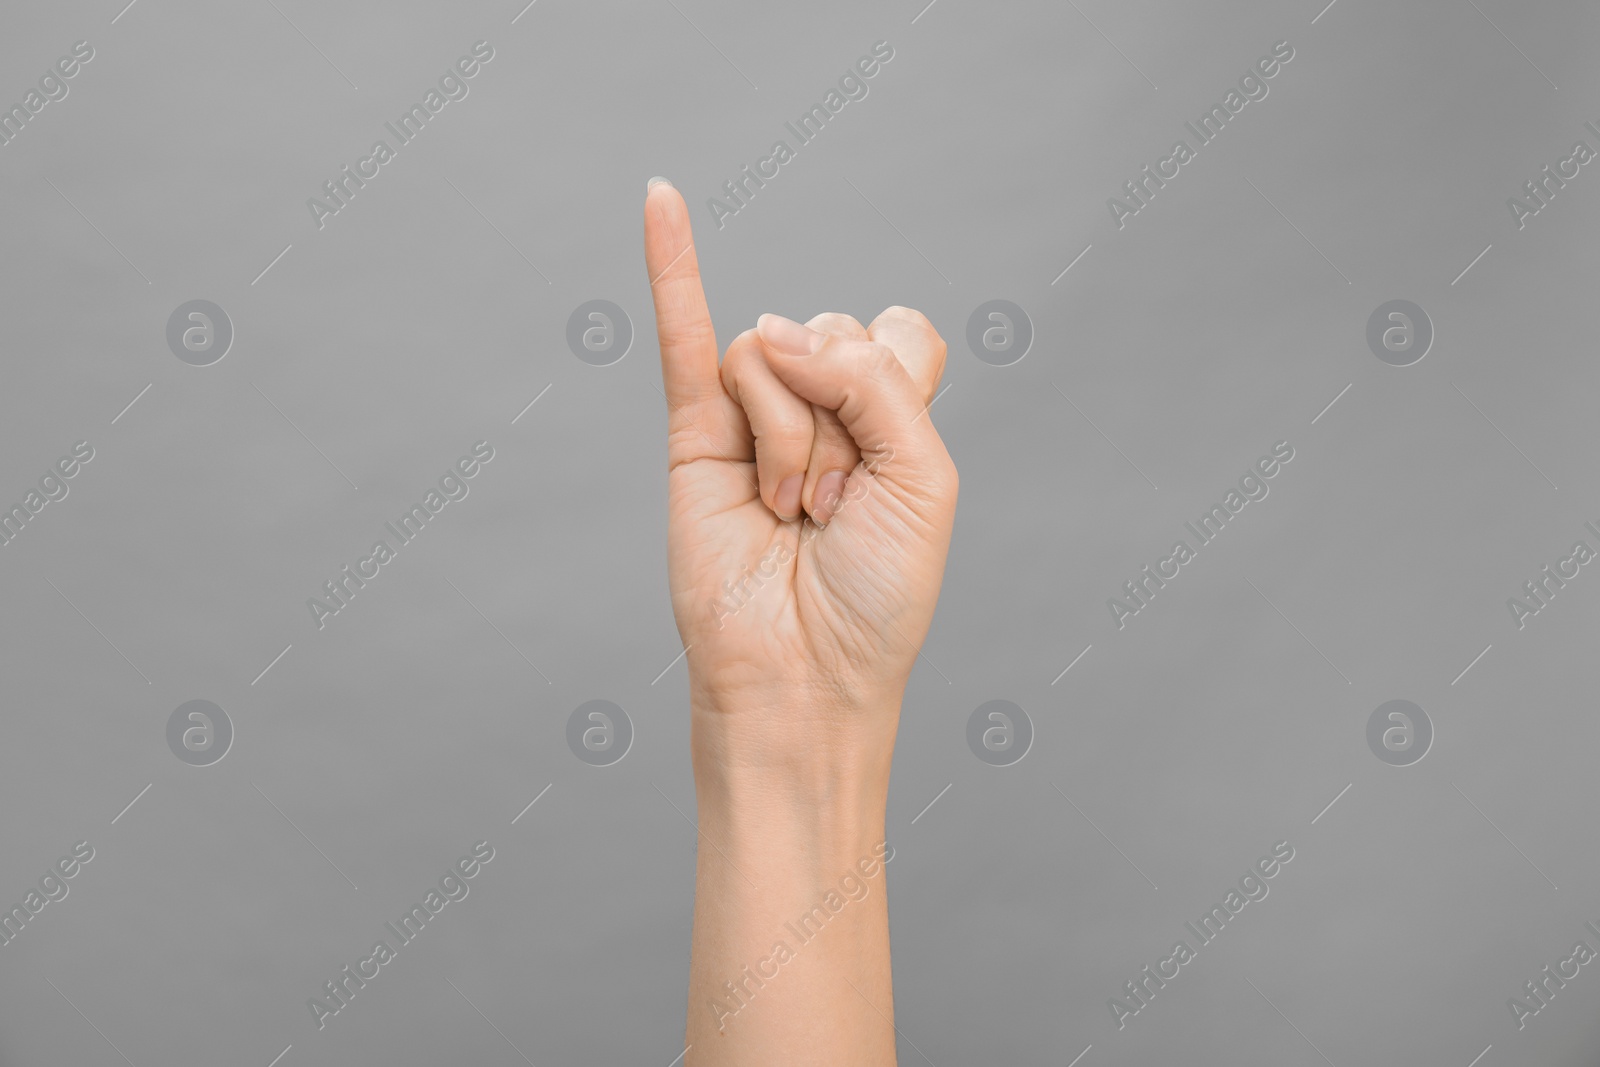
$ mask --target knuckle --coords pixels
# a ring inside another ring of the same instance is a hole
[[[832,312],[824,312],[813,317],[806,325],[816,331],[840,336],[860,338],[866,336],[866,330],[858,320],[848,314]]]
[[[874,322],[892,322],[904,325],[937,337],[937,332],[931,321],[920,311],[900,305],[894,305],[884,310]]]
[[[688,346],[696,346],[709,342],[714,342],[715,333],[712,325],[709,321],[690,315],[659,317],[657,326],[658,340],[663,347],[672,348]]]
[[[941,365],[946,356],[947,348],[944,340],[927,316],[917,310],[897,305],[886,309],[874,321],[872,329],[875,334],[881,330],[891,337],[931,356],[936,365]]]
[[[857,371],[861,376],[874,379],[883,379],[887,377],[892,367],[898,367],[898,357],[888,345],[877,341],[864,342],[857,350],[856,363]]]
[[[920,311],[901,305],[892,305],[884,310],[882,315],[921,325],[931,329],[932,325],[930,320]]]

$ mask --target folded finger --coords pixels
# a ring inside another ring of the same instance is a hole
[[[930,420],[919,417],[925,406],[920,389],[894,351],[881,342],[837,339],[777,315],[762,315],[758,323],[762,351],[777,377],[798,396],[836,412],[865,459],[871,459],[877,478],[922,495],[942,495],[954,492],[955,468]]]
[[[802,494],[802,506],[817,525],[826,525],[841,504],[847,479],[861,459],[860,451],[835,411],[818,405],[812,405],[815,433]],[[832,312],[818,315],[805,323],[811,330],[848,340],[868,340],[868,330],[851,316]]]
[[[922,313],[906,307],[893,306],[882,312],[866,329],[871,340],[884,344],[893,350],[917,386],[925,407],[933,400],[945,367],[947,346],[930,321]]]
[[[800,518],[802,507],[801,496],[813,444],[814,424],[812,404],[789,389],[775,374],[761,353],[761,342],[755,330],[747,331],[733,341],[721,365],[722,386],[744,411],[753,435],[761,500],[785,523]]]

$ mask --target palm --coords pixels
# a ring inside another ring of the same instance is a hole
[[[735,458],[750,454],[751,441],[730,440],[726,458],[709,453],[712,442],[690,425],[687,435],[674,435],[689,451],[673,455],[669,486],[669,574],[675,613],[686,646],[701,648],[705,662],[726,667],[736,683],[746,669],[767,677],[775,665],[804,663],[843,680],[853,666],[870,662],[885,645],[910,651],[909,639],[925,630],[928,620],[896,621],[901,609],[894,591],[908,579],[881,550],[884,515],[871,493],[847,505],[825,530],[780,521],[758,496],[754,460]],[[894,627],[917,631],[896,642]]]

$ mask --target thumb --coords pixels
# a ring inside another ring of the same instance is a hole
[[[955,468],[927,413],[919,388],[892,349],[882,343],[823,334],[781,316],[766,314],[759,318],[757,328],[769,365],[784,384],[803,399],[836,412],[869,466],[877,464],[876,478],[937,498],[954,497]]]

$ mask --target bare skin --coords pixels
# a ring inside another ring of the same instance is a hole
[[[884,815],[893,747],[905,684],[936,607],[955,512],[957,472],[926,411],[942,372],[946,346],[925,316],[891,307],[865,328],[849,316],[826,314],[803,325],[770,314],[732,341],[721,364],[683,199],[669,184],[656,183],[646,193],[645,239],[668,404],[669,582],[690,676],[691,743],[700,830],[689,992],[686,1065],[889,1065],[896,1059],[884,868]]]

